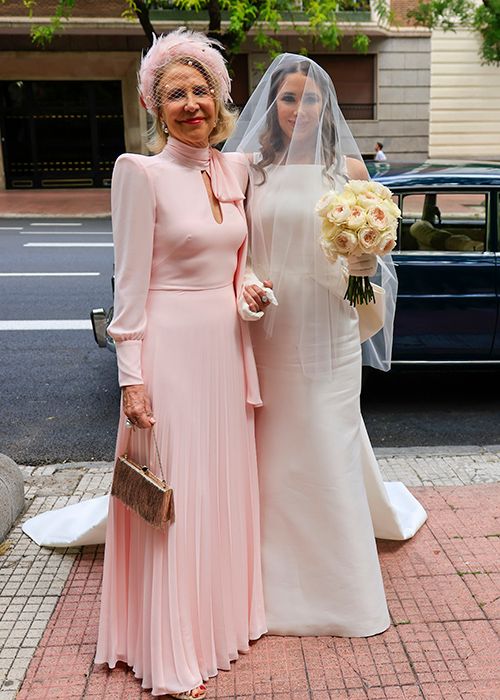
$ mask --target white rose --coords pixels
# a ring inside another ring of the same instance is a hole
[[[379,244],[382,238],[380,231],[370,226],[363,226],[358,232],[358,237],[359,245],[363,252],[371,253],[375,251],[375,249],[379,247]]]
[[[355,204],[356,204],[356,196],[353,191],[345,188],[344,189],[341,196],[342,197],[342,201],[351,206]]]
[[[400,209],[395,202],[391,199],[387,200],[384,200],[382,206],[384,208],[389,212],[389,214],[397,219],[397,218],[401,217],[401,211]]]
[[[322,217],[325,217],[330,209],[338,202],[339,196],[338,192],[331,191],[324,194],[319,200],[316,205],[315,210],[318,215]]]
[[[339,229],[338,225],[331,222],[327,219],[323,217],[321,224],[321,236],[323,240],[329,243],[333,237],[338,231]]]
[[[382,206],[383,202],[375,193],[370,191],[366,191],[361,193],[357,195],[357,204],[365,208],[369,209],[375,206]]]
[[[384,200],[391,200],[392,196],[392,193],[389,188],[376,181],[370,181],[368,184],[368,191],[372,192],[378,197]]]
[[[361,193],[365,192],[369,183],[365,180],[349,180],[346,184],[344,188],[344,192],[352,192],[356,196]]]
[[[351,207],[351,211],[350,215],[346,221],[347,227],[355,231],[357,231],[366,221],[366,214],[363,208],[357,205]]]
[[[326,217],[327,220],[333,223],[338,224],[346,222],[352,212],[348,204],[339,202],[330,209],[327,214]]]
[[[331,238],[331,244],[336,253],[343,255],[348,255],[352,253],[356,250],[358,241],[357,237],[353,232],[348,229],[342,228]]]
[[[396,244],[396,237],[390,234],[386,234],[381,237],[378,246],[378,251],[377,249],[378,254],[382,256],[387,254],[391,252],[394,248]]]
[[[389,228],[391,222],[389,217],[384,209],[380,206],[376,206],[371,208],[367,211],[367,221],[369,225],[375,228],[379,231],[384,231]]]
[[[330,242],[323,239],[320,242],[321,247],[325,256],[330,263],[335,263],[338,258],[338,254],[334,251]]]

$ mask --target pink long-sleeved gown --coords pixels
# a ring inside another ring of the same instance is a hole
[[[126,154],[118,159],[113,176],[112,199],[116,273],[115,315],[109,333],[115,338],[121,385],[144,383],[152,402],[162,462],[174,491],[175,517],[166,534],[156,531],[112,497],[109,510],[96,663],[126,662],[154,695],[189,690],[228,665],[266,630],[261,584],[257,477],[252,406],[261,403],[246,326],[237,317],[236,296],[241,286],[247,233],[242,203],[247,176],[243,158],[190,147],[171,139],[162,153],[154,157]],[[148,460],[150,431],[134,431],[129,452],[138,459]],[[215,222],[200,171],[207,170],[224,219],[222,225]],[[123,453],[128,432],[121,414],[116,453]]]

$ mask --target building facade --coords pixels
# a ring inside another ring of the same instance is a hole
[[[455,32],[434,31],[432,37],[429,155],[436,159],[500,160],[500,66],[481,65],[479,53],[479,37],[471,31],[460,29]]]
[[[141,51],[148,45],[140,24],[122,18],[123,0],[77,0],[72,17],[46,49],[35,48],[30,36],[31,23],[48,23],[55,7],[55,0],[39,0],[35,7],[36,16],[30,21],[18,0],[6,0],[0,6],[0,132],[1,139],[0,188],[109,187],[114,159],[123,151],[146,153],[146,116],[137,99],[136,76]],[[309,54],[329,72],[336,86],[340,104],[365,157],[373,157],[374,141],[383,141],[385,151],[391,160],[422,160],[428,155],[430,69],[430,33],[401,21],[397,25],[388,27],[379,22],[367,3],[340,18],[344,37],[338,49],[332,52],[305,40]],[[244,104],[270,57],[258,50],[251,32],[234,62],[233,98],[238,105]],[[207,28],[205,17],[171,10],[151,12],[156,33],[167,32],[184,24],[202,31]],[[303,46],[292,24],[283,23],[279,37],[285,51],[296,52]],[[352,49],[352,36],[361,30],[371,38],[368,54],[360,54]]]

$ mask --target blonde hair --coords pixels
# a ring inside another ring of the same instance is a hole
[[[238,115],[236,108],[229,107],[223,100],[220,90],[216,90],[214,99],[216,110],[216,123],[209,135],[209,144],[213,146],[227,139],[233,132]],[[165,133],[160,113],[160,107],[152,115],[152,124],[147,133],[148,139],[147,143],[149,150],[153,153],[159,153],[166,145],[169,136]],[[204,78],[210,86],[216,89],[217,81],[208,69],[200,62],[183,56],[175,62],[195,68]],[[153,88],[155,99],[159,104],[159,87],[165,70],[165,67],[158,71],[155,77]]]

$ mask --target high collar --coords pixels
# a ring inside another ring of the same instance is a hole
[[[220,202],[242,202],[245,197],[244,190],[246,186],[246,170],[244,174],[239,165],[216,149],[208,147],[198,148],[188,145],[170,136],[167,143],[160,155],[193,171],[206,171],[210,178],[213,193]]]
[[[210,156],[210,147],[195,147],[184,143],[176,139],[170,135],[162,153],[166,155],[179,164],[198,170],[206,170],[209,168]]]

